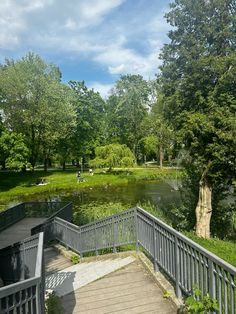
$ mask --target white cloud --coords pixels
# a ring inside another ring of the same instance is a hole
[[[88,83],[88,87],[92,89],[94,89],[94,91],[99,92],[101,96],[101,97],[105,99],[106,98],[109,96],[109,92],[110,92],[114,85],[112,84],[104,84],[97,82],[93,82],[89,84]]]
[[[83,60],[91,60],[104,70],[111,75],[128,74],[141,74],[146,78],[153,77],[160,62],[158,56],[166,36],[162,34],[168,31],[169,27],[163,18],[163,14],[158,6],[160,0],[151,0],[150,7],[145,4],[146,12],[139,12],[139,4],[145,0],[138,0],[135,6],[131,0],[32,0],[0,0],[0,48],[13,52],[25,51],[40,51],[52,56],[56,53],[66,59]],[[130,4],[129,10],[122,10],[122,5]],[[105,92],[107,85],[96,86]]]

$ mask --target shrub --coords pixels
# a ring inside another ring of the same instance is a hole
[[[193,292],[194,292],[192,296],[187,297],[184,302],[184,305],[182,313],[199,314],[206,314],[219,310],[217,301],[214,299],[210,298],[209,294],[208,293],[204,295],[202,293],[197,287],[195,287]]]
[[[80,258],[79,255],[75,254],[74,253],[71,257],[71,262],[74,264],[78,264],[80,262]]]
[[[63,314],[64,312],[63,306],[62,305],[61,300],[59,296],[57,296],[55,292],[51,292],[53,293],[48,293],[46,294],[45,307],[45,313],[48,314]]]

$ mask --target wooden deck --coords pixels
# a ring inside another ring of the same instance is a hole
[[[23,219],[4,230],[0,233],[0,249],[13,244],[26,238],[30,236],[31,234],[30,235],[31,228],[32,228],[40,224],[46,220],[46,218],[25,218]]]
[[[163,298],[163,293],[144,268],[140,261],[136,260],[136,261],[121,269],[106,276],[62,297],[62,300],[65,314],[75,314],[79,313],[84,314],[95,314],[116,313],[122,314],[141,313],[172,314],[177,313],[177,310],[170,301]]]
[[[64,269],[73,265],[71,261],[67,258],[60,254],[55,250],[53,248],[49,248],[44,250],[44,251],[45,271],[47,276]]]

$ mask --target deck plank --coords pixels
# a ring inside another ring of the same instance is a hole
[[[94,313],[98,314],[115,313],[149,313],[172,314],[177,313],[177,310],[170,301],[163,298],[163,293],[140,262],[137,260],[132,263],[117,271],[72,292],[62,297],[62,301],[64,308],[66,314],[75,314],[79,313],[87,314]]]

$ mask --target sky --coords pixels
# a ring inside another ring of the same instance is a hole
[[[140,74],[146,79],[153,79],[161,62],[158,56],[163,45],[168,42],[167,32],[171,29],[164,17],[164,13],[169,11],[169,0],[0,0],[0,63],[4,62],[5,58],[19,59],[30,51],[40,55],[46,62],[58,65],[62,73],[62,80],[66,83],[70,80],[84,81],[88,87],[100,92],[103,97],[107,96],[115,81],[119,79],[120,75],[131,74]]]

